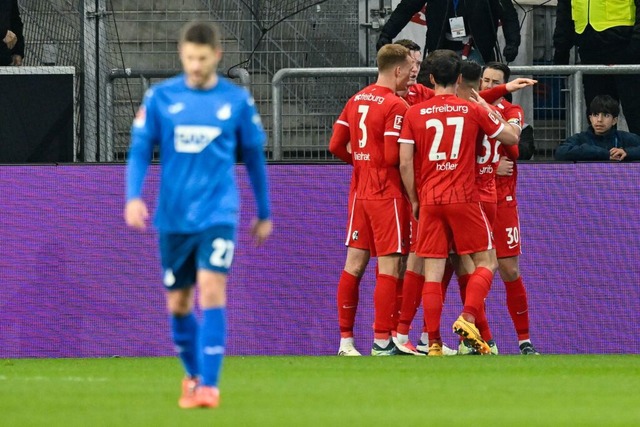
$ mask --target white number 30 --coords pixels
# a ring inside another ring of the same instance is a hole
[[[235,245],[234,245],[233,241],[220,238],[216,238],[212,243],[213,251],[210,257],[209,261],[211,265],[215,267],[230,268],[233,258]]]

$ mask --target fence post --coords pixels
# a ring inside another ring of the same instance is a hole
[[[583,105],[584,94],[583,83],[583,71],[577,71],[573,76],[573,90],[572,95],[573,99],[572,106],[573,104],[572,115],[572,127],[570,135],[583,131],[585,109],[580,107]]]
[[[274,76],[272,80],[273,125],[272,133],[273,141],[273,160],[282,160],[282,81],[286,73],[285,69],[280,69]]]

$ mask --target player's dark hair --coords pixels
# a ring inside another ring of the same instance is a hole
[[[461,64],[461,74],[464,81],[471,82],[475,82],[479,81],[482,75],[482,66],[477,63],[477,62],[469,60],[463,60]]]
[[[411,51],[416,51],[420,53],[421,49],[420,45],[413,41],[409,39],[402,39],[394,42],[396,44],[403,46]]]
[[[430,53],[425,61],[430,73],[437,84],[443,86],[449,86],[455,84],[461,72],[461,61],[456,52],[444,49],[439,49]]]
[[[203,45],[207,45],[215,49],[219,49],[221,46],[221,36],[218,27],[214,23],[208,22],[191,22],[184,26],[181,31],[180,39],[180,43],[185,43],[185,42]]]
[[[492,69],[500,71],[503,73],[505,83],[509,81],[510,76],[511,72],[510,68],[507,65],[500,62],[492,61],[493,62],[489,62],[485,65],[484,69]]]
[[[385,71],[395,67],[401,65],[410,59],[410,54],[409,49],[398,44],[387,44],[380,49],[377,54],[378,71]]]
[[[618,117],[620,110],[619,103],[615,99],[608,95],[599,95],[594,97],[590,105],[590,114],[600,114],[598,113],[610,114],[614,117]]]

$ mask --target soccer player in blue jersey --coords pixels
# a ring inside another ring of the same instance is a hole
[[[272,233],[264,152],[263,148],[266,136],[252,98],[248,91],[219,76],[216,71],[222,55],[221,39],[216,26],[209,23],[190,23],[182,31],[179,46],[179,53],[184,73],[152,87],[146,95],[133,123],[132,138],[127,167],[125,221],[132,228],[145,229],[149,211],[141,198],[143,182],[155,145],[159,145],[161,164],[161,179],[158,206],[154,222],[159,232],[159,245],[173,341],[186,372],[178,405],[183,408],[207,407],[214,408],[219,405],[218,381],[225,349],[226,316],[225,311],[227,274],[233,260],[239,205],[235,174],[236,146],[240,147],[258,206],[258,217],[252,223],[251,231],[258,245]],[[200,322],[194,314],[195,283],[199,289],[199,303],[202,313]]]

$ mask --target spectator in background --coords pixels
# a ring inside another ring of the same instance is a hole
[[[594,98],[590,105],[590,113],[589,118],[592,126],[586,131],[571,136],[555,150],[555,160],[582,161],[613,160],[617,161],[628,160],[640,160],[640,136],[632,133],[617,130],[616,126],[619,109],[618,102],[609,95],[601,95]]]
[[[437,49],[449,49],[458,52],[463,58],[473,60],[481,64],[499,59],[501,53],[497,49],[497,29],[502,24],[506,45],[503,52],[505,62],[511,62],[516,58],[521,40],[519,24],[517,14],[511,0],[448,0],[442,1],[402,0],[395,9],[382,29],[377,44],[377,49],[391,42],[410,20],[412,16],[426,4],[426,17],[427,29],[425,45],[425,55]],[[424,84],[429,83],[428,74],[422,73],[419,81]]]
[[[21,66],[24,56],[24,49],[25,45],[23,33],[23,24],[20,15],[17,0],[0,0],[0,37],[2,37],[2,43],[0,43],[0,66]]]
[[[558,0],[556,25],[553,38],[554,46],[554,64],[561,65],[569,64],[570,51],[573,46],[577,45],[581,65],[640,64],[640,21],[638,17],[640,10],[640,0],[617,0],[614,7],[605,0]],[[597,75],[585,74],[583,79],[585,102],[588,107],[597,95],[608,95],[621,102],[630,132],[640,135],[640,100],[637,96],[640,91],[640,75]],[[587,115],[590,116],[592,112],[587,109]]]

